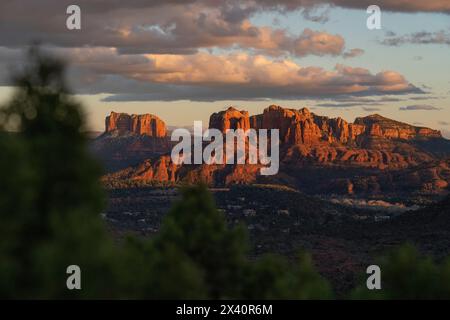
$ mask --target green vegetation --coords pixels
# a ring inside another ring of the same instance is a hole
[[[448,258],[441,263],[436,263],[431,257],[423,256],[412,245],[404,245],[394,249],[386,255],[380,258],[378,264],[380,266],[382,274],[382,290],[369,290],[364,286],[356,288],[350,297],[357,299],[450,299],[450,258]],[[365,285],[365,281],[363,278],[360,283]]]
[[[128,180],[110,180],[103,180],[102,183],[105,189],[111,190],[115,189],[138,188],[153,188],[151,187],[160,188],[171,188],[178,187],[182,184],[168,181],[160,182],[161,181],[135,180],[130,179]]]

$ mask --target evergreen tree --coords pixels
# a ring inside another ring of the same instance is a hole
[[[104,205],[102,188],[99,182],[100,168],[91,158],[86,148],[87,138],[83,132],[84,119],[80,106],[72,100],[65,86],[63,65],[54,59],[42,56],[37,48],[31,48],[29,56],[29,65],[16,80],[16,91],[10,102],[2,109],[0,119],[2,154],[0,162],[1,188],[7,192],[0,193],[0,209],[2,232],[0,251],[0,269],[10,270],[0,274],[0,283],[14,284],[14,291],[6,285],[2,293],[4,297],[38,298],[71,296],[82,293],[88,297],[91,293],[88,288],[79,292],[69,292],[65,286],[67,265],[79,264],[87,281],[91,280],[96,295],[108,294],[102,290],[108,286],[95,287],[109,270],[106,257],[112,250],[98,214]]]
[[[232,230],[228,229],[224,218],[216,208],[211,195],[205,186],[200,185],[182,190],[182,199],[175,204],[165,219],[160,233],[155,240],[155,245],[160,251],[164,251],[171,247],[175,247],[189,258],[200,270],[204,277],[204,282],[207,286],[207,295],[212,298],[231,298],[239,294],[240,284],[246,263],[247,242],[242,227]]]

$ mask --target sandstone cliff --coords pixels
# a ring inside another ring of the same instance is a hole
[[[94,140],[91,145],[91,149],[95,155],[104,165],[107,172],[112,172],[132,166],[136,165],[149,158],[166,154],[171,148],[171,144],[169,138],[166,134],[166,126],[164,122],[156,116],[150,114],[138,115],[132,115],[121,113],[112,112],[105,120],[105,132]]]
[[[214,113],[210,118],[210,128],[216,128],[223,131],[230,129],[246,129],[250,128],[259,129],[280,129],[280,142],[287,144],[315,144],[319,142],[326,142],[331,143],[336,142],[344,144],[353,144],[358,142],[365,138],[379,137],[389,139],[398,139],[407,140],[425,138],[442,138],[439,131],[421,127],[417,127],[385,118],[379,115],[373,115],[356,119],[354,123],[349,123],[340,117],[336,118],[330,118],[316,115],[310,112],[307,108],[298,109],[289,109],[274,105],[267,107],[262,114],[250,116],[247,111],[239,111],[232,107],[218,113]]]
[[[450,182],[450,168],[447,162],[439,162],[441,158],[450,155],[450,142],[442,138],[440,132],[432,129],[413,126],[377,115],[358,118],[351,124],[341,118],[332,118],[316,115],[306,108],[292,109],[271,105],[260,114],[250,116],[248,112],[231,107],[211,115],[208,127],[218,129],[224,132],[229,129],[280,129],[280,173],[275,177],[259,177],[259,165],[190,165],[174,166],[169,159],[170,144],[165,145],[166,155],[157,156],[145,161],[138,165],[105,177],[106,181],[129,180],[146,182],[193,183],[201,181],[213,186],[221,186],[239,183],[271,182],[286,183],[308,192],[317,193],[341,193],[345,194],[395,192],[434,192],[446,189]],[[127,132],[162,135],[163,131],[153,130],[150,124],[156,117],[148,115],[141,116],[112,113],[107,119],[107,132]],[[141,142],[133,141],[133,148],[128,147],[123,149],[138,151]],[[442,156],[432,152],[437,148],[441,152]]]
[[[125,134],[129,133],[139,135],[144,135],[154,137],[166,137],[166,126],[164,122],[156,116],[151,114],[135,115],[136,114],[131,115],[124,113],[119,113],[111,112],[111,114],[105,118],[105,132],[108,133],[116,132],[119,134]]]
[[[213,113],[210,117],[209,124],[209,128],[213,128],[218,129],[224,132],[229,129],[239,129],[248,130],[250,127],[249,113],[246,111],[239,111],[233,107],[229,107],[226,111],[222,111],[217,113]]]

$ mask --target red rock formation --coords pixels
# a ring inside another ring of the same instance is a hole
[[[262,128],[263,118],[263,114],[260,114],[256,115],[250,116],[250,127],[254,129]]]
[[[281,146],[280,153],[281,158],[280,173],[277,177],[294,179],[298,185],[302,185],[320,192],[331,190],[348,194],[363,192],[379,193],[385,190],[418,190],[434,192],[448,187],[450,183],[450,167],[447,163],[411,170],[423,164],[434,163],[437,159],[424,146],[442,145],[450,154],[448,141],[442,138],[439,131],[410,125],[385,118],[379,115],[357,118],[354,123],[349,123],[340,117],[332,119],[312,113],[307,109],[287,109],[272,104],[260,114],[249,117],[248,111],[240,111],[232,107],[210,116],[209,128],[216,128],[224,132],[228,129],[279,129]],[[165,155],[148,160],[138,166],[108,175],[108,179],[152,181],[161,182],[186,182],[193,183],[202,181],[210,185],[227,185],[237,183],[252,183],[258,181],[260,165],[187,165],[177,166],[172,163],[169,156]],[[158,136],[165,135],[165,125],[158,127],[159,118],[149,115],[140,116],[112,113],[106,120],[106,132],[130,132],[140,135],[140,139],[153,135]],[[126,155],[129,156],[129,150],[138,151],[128,145]],[[139,150],[141,141],[132,144]],[[428,138],[433,138],[432,144],[428,144]],[[312,170],[318,173],[314,177]]]
[[[353,134],[354,135],[360,131],[354,129],[350,134],[350,128],[348,123],[341,118],[333,119],[317,116],[310,112],[306,107],[299,110],[282,108],[278,106],[272,105],[264,110],[263,115],[251,116],[251,126],[256,129],[279,129],[281,143],[294,145],[297,144],[314,144],[322,141],[333,142],[338,141],[344,143],[351,139]]]
[[[112,132],[116,132],[120,134],[129,133],[140,135],[144,135],[154,137],[166,137],[166,125],[162,120],[155,116],[150,114],[136,115],[131,115],[124,113],[119,113],[111,112],[110,116],[107,116],[105,120],[105,132],[108,133]]]
[[[247,111],[240,111],[230,106],[227,110],[212,114],[210,117],[209,128],[213,128],[221,130],[222,132],[226,132],[227,129],[241,129],[246,130],[250,129],[250,122],[249,115]]]
[[[259,129],[280,129],[280,142],[290,144],[314,144],[321,141],[325,141],[329,143],[337,142],[343,144],[353,144],[357,141],[358,137],[379,137],[389,139],[400,139],[407,140],[419,138],[442,138],[439,131],[427,128],[417,127],[385,118],[379,115],[374,115],[356,119],[354,123],[348,123],[340,117],[332,119],[311,113],[308,109],[304,108],[298,110],[292,109],[288,109],[273,105],[264,110],[263,114],[257,115],[250,117],[250,124],[252,128]]]
[[[146,160],[135,169],[131,173],[128,178],[132,180],[154,181],[161,182],[176,182],[176,174],[179,167],[171,162],[170,156],[162,156],[155,160],[157,161]]]
[[[280,139],[281,143],[290,144],[306,143],[309,144],[319,141],[322,135],[321,131],[308,109],[304,108],[300,110],[291,109],[287,109],[274,105],[272,105],[265,109],[262,115],[251,116],[251,128],[260,129],[279,129]]]
[[[299,144],[313,144],[323,141],[330,143],[353,144],[357,142],[358,137],[364,138],[375,137],[390,139],[399,139],[408,140],[416,138],[441,138],[440,132],[435,130],[420,127],[416,127],[403,123],[388,119],[378,115],[374,115],[356,119],[354,123],[349,123],[340,117],[332,119],[311,113],[306,107],[298,110],[284,108],[275,105],[271,105],[260,114],[249,117],[247,111],[239,111],[231,106],[225,111],[214,113],[210,118],[210,127],[222,130],[239,128],[246,129],[250,128],[259,129],[279,129],[281,143],[292,145]]]
[[[377,114],[364,117],[356,118],[354,123],[365,127],[365,134],[369,136],[375,136],[390,139],[401,139],[405,140],[425,138],[442,138],[440,131],[422,127],[417,127],[404,123],[392,120],[381,116]]]

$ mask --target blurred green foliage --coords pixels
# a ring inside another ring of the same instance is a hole
[[[267,256],[257,260],[247,258],[247,239],[243,228],[229,229],[223,216],[218,211],[206,187],[200,186],[183,189],[181,198],[167,215],[160,232],[154,239],[146,240],[130,237],[121,245],[113,242],[100,216],[105,203],[103,190],[100,182],[101,170],[87,151],[88,139],[83,132],[85,120],[80,105],[72,99],[65,85],[63,64],[47,56],[42,55],[37,48],[31,48],[29,65],[16,80],[17,90],[9,104],[0,109],[0,242],[0,298],[150,298],[161,299],[202,298],[287,298],[294,299],[331,297],[330,287],[314,270],[309,256],[303,254],[296,266],[277,256]],[[81,266],[81,290],[67,290],[66,285],[66,268],[72,264]]]
[[[418,299],[422,300],[427,299],[450,299],[450,257],[441,263],[437,263],[430,257],[422,255],[410,243],[393,249],[389,253],[379,258],[377,263],[380,267],[381,271],[381,290],[368,290],[365,285],[365,279],[359,282],[364,285],[356,288],[351,294],[351,298],[356,299]]]

